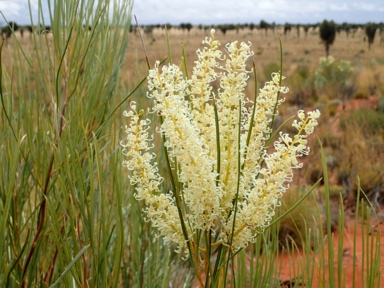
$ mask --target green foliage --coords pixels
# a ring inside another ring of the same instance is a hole
[[[345,198],[346,196],[346,191],[344,187],[340,185],[333,185],[329,187],[329,191],[330,197],[334,199],[337,198]]]
[[[295,105],[302,107],[307,106],[305,107],[312,106],[314,103],[316,94],[314,90],[313,77],[313,73],[308,66],[304,65],[299,65],[293,73],[287,80],[289,82],[290,92],[290,96],[286,99],[290,104]]]
[[[285,34],[286,36],[287,32],[291,31],[292,27],[293,26],[289,23],[285,23],[284,26],[284,36]]]
[[[349,112],[341,117],[340,122],[340,127],[346,132],[348,124],[354,123],[361,128],[363,132],[367,137],[374,136],[380,136],[384,135],[384,113],[370,109],[361,109]]]
[[[119,150],[121,111],[114,113],[135,89],[126,92],[119,81],[127,50],[129,29],[131,21],[132,1],[115,1],[113,6],[109,1],[73,1],[50,1],[50,14],[44,16],[50,20],[52,33],[32,34],[30,46],[21,46],[13,36],[12,45],[2,46],[0,89],[1,102],[0,117],[0,155],[3,159],[0,165],[0,272],[0,287],[48,287],[54,283],[59,287],[158,287],[170,283],[188,283],[188,264],[173,260],[173,254],[155,237],[154,233],[142,219],[141,208],[133,205],[133,196],[122,168]],[[187,271],[178,276],[174,274],[175,266],[180,266]],[[46,26],[41,17],[37,25]]]
[[[264,29],[266,34],[267,34],[268,29],[271,28],[271,24],[270,24],[264,20],[261,20],[259,24],[259,28],[262,29]]]
[[[377,112],[372,110],[358,110],[356,111],[351,111],[340,119],[340,125],[345,135],[342,140],[341,145],[344,149],[340,149],[339,154],[340,164],[339,177],[341,183],[353,183],[356,176],[360,176],[360,186],[375,206],[384,203],[383,187],[383,178],[384,176],[382,168],[384,140],[383,116],[381,112]],[[348,192],[352,192],[355,198],[357,191],[347,184]],[[346,136],[353,135],[353,138]]]
[[[180,28],[183,30],[187,30],[189,33],[190,31],[193,27],[193,26],[192,24],[188,22],[189,23],[182,23],[180,24]]]
[[[274,72],[279,71],[280,67],[278,63],[274,62],[269,62],[263,69],[263,75],[265,78],[263,79],[270,79],[272,74],[272,73],[276,73]]]
[[[320,25],[320,37],[325,47],[327,58],[329,55],[329,48],[333,43],[335,39],[336,33],[336,23],[335,25],[334,21],[330,21],[324,20]]]
[[[368,39],[368,40],[369,50],[374,41],[374,39],[378,25],[375,23],[370,22],[365,25],[365,33]]]
[[[319,89],[318,93],[325,93],[328,99],[343,98],[344,95],[348,87],[349,83],[348,81],[352,74],[353,69],[349,61],[341,60],[336,60],[331,56],[327,56],[329,57],[320,58],[320,65],[316,70],[314,74],[314,82],[315,88]]]
[[[310,239],[306,239],[308,230],[314,231],[324,224],[318,222],[324,210],[323,205],[319,203],[313,195],[311,195],[298,205],[297,208],[284,217],[279,222],[279,244],[284,247],[291,245],[293,241],[297,247],[301,247],[307,243],[313,241]],[[305,193],[310,188],[305,186],[294,187],[282,197],[282,203],[280,208],[277,212],[277,216],[286,212],[286,210],[293,206]]]

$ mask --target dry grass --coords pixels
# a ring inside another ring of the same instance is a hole
[[[363,79],[365,73],[373,73],[379,75],[384,74],[384,66],[376,65],[373,72],[371,71],[373,63],[384,63],[384,58],[382,51],[383,47],[379,44],[379,39],[372,45],[371,50],[368,50],[368,43],[364,41],[364,31],[360,30],[347,38],[344,32],[338,33],[333,45],[332,45],[329,53],[337,59],[348,60],[352,62]],[[284,74],[288,77],[294,73],[299,66],[306,65],[312,70],[318,66],[319,58],[325,56],[325,51],[324,47],[321,43],[318,31],[309,30],[306,40],[302,31],[298,40],[296,31],[292,31],[285,37],[281,28],[279,32],[282,39],[284,54]],[[224,35],[219,31],[216,32],[216,37],[223,43],[235,40],[252,42],[255,54],[253,58],[260,77],[260,82],[265,81],[262,71],[272,62],[279,63],[279,34],[269,30],[266,36],[264,30],[253,30],[245,29],[236,34],[236,31],[229,31]],[[209,36],[209,31],[201,30],[194,28],[188,33],[173,28],[169,30],[169,38],[174,62],[179,63],[182,53],[180,46],[183,44],[186,52],[188,66],[192,67],[193,61],[196,59],[195,52],[201,45],[201,41],[204,37]],[[155,60],[167,58],[167,50],[166,35],[164,29],[153,29],[151,36],[143,33],[143,37],[149,59],[152,64]],[[144,53],[141,42],[138,34],[132,33],[130,36],[130,52],[135,51],[135,53],[130,53],[126,58],[128,63],[138,63],[140,68],[146,69]],[[135,71],[135,65],[128,65],[126,72],[126,77],[131,77]],[[362,84],[366,85],[367,81],[361,80]]]
[[[299,68],[305,67],[313,72],[318,66],[320,57],[325,57],[325,51],[317,30],[310,29],[306,38],[302,30],[299,39],[295,29],[283,36],[283,28],[279,28],[275,31],[268,30],[267,34],[262,30],[253,30],[245,29],[237,31],[228,31],[224,36],[221,31],[216,31],[216,37],[223,43],[235,40],[253,42],[254,60],[257,70],[260,84],[266,80],[264,74],[268,71],[270,66],[277,66],[280,60],[279,41],[279,34],[283,45],[284,75],[288,78],[297,72]],[[335,59],[351,61],[355,71],[353,81],[356,85],[355,92],[358,97],[367,97],[375,93],[384,91],[384,86],[380,81],[384,74],[384,55],[382,54],[383,44],[377,38],[369,51],[363,30],[358,30],[355,34],[351,34],[348,38],[344,32],[338,33],[334,43],[330,49],[330,53]],[[210,35],[208,30],[193,28],[189,33],[172,27],[168,32],[173,62],[177,64],[181,62],[182,50],[180,45],[184,46],[188,67],[192,67],[196,57],[196,50],[201,47],[201,40]],[[128,52],[126,56],[126,63],[122,75],[122,83],[131,83],[140,79],[146,75],[147,67],[141,40],[138,33],[130,33],[130,35],[121,35],[130,38]],[[168,55],[166,33],[164,29],[155,28],[151,34],[142,33],[148,57],[151,65],[157,60],[165,59]],[[6,67],[12,63],[12,51],[16,44],[7,39],[3,52],[3,63]],[[16,36],[21,45],[27,52],[32,43],[32,38],[26,33],[23,38],[17,31]],[[249,87],[249,97],[253,97],[253,87]]]

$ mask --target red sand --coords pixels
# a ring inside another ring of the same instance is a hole
[[[367,271],[367,262],[363,263],[362,254],[367,244],[366,242],[363,242],[363,235],[366,235],[366,231],[362,232],[362,227],[359,223],[356,227],[356,239],[354,240],[354,219],[346,219],[346,226],[343,232],[344,236],[342,263],[343,270],[345,270],[345,283],[339,286],[344,288],[355,287],[368,287],[362,283],[363,269],[364,264],[364,273]],[[295,276],[292,275],[292,265],[299,262],[297,257],[301,256],[297,254],[292,257],[283,256],[282,260],[284,264],[282,265],[283,269],[280,275],[280,280],[287,283],[289,280],[293,280]],[[337,283],[337,272],[338,250],[338,239],[339,233],[335,232],[333,235],[334,249],[334,261],[335,281],[336,287],[339,287]],[[315,268],[313,285],[312,286],[313,288],[322,287],[329,287],[329,283],[323,283],[323,278]],[[370,230],[372,236],[369,237],[369,241],[374,238],[371,237],[378,234],[383,235],[384,229],[384,224],[380,224],[379,226],[372,226]],[[353,269],[354,263],[353,261],[354,249],[356,249],[355,272],[355,286],[352,285],[353,281]],[[328,250],[326,248],[324,261],[326,269],[328,266],[328,260],[327,256]],[[384,241],[380,240],[380,244],[381,254],[384,250]],[[381,257],[381,261],[380,270],[384,268],[384,257]],[[384,282],[381,278],[380,281],[381,285],[378,287],[384,287]],[[317,263],[319,265],[320,257],[319,254],[316,258]],[[328,275],[326,275],[324,279],[328,279]],[[291,287],[289,286],[280,286],[283,287]],[[353,244],[355,240],[355,248]]]

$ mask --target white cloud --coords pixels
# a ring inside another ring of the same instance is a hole
[[[8,1],[6,2],[0,2],[0,10],[1,12],[6,18],[11,17],[15,17],[19,16],[22,9],[22,5],[21,4],[17,2],[12,2]]]
[[[359,3],[353,3],[352,5],[355,9],[359,10],[368,11],[373,11],[377,9],[378,8],[375,4],[371,3],[363,3],[357,2]]]
[[[337,22],[367,22],[371,21],[378,22],[383,22],[383,17],[384,5],[383,0],[354,1],[340,0],[322,0],[318,1],[298,0],[160,0],[134,0],[133,12],[137,17],[141,24],[162,24],[166,23],[179,24],[182,22],[190,22],[194,24],[238,23],[259,23],[261,19],[270,22],[283,23],[287,22],[294,23],[312,23],[319,22],[325,19],[335,20]],[[28,0],[0,0],[0,9],[4,14],[8,21],[12,21],[25,23],[29,23],[29,15]],[[39,0],[31,0],[31,5],[34,15],[37,15],[37,9]],[[47,11],[47,2],[53,0],[40,0]],[[0,24],[5,22],[0,20]]]
[[[347,3],[343,3],[341,4],[331,4],[330,6],[330,10],[337,11],[349,11],[350,9],[349,5]]]

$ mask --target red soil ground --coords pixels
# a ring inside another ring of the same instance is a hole
[[[333,233],[334,253],[334,262],[336,287],[346,288],[355,287],[368,287],[366,283],[363,283],[363,276],[366,271],[370,261],[364,262],[363,264],[363,255],[367,256],[366,250],[367,240],[366,236],[367,231],[363,231],[363,228],[361,224],[357,224],[355,230],[354,219],[351,217],[347,217],[345,225],[345,229],[342,231],[337,231]],[[282,282],[287,283],[295,277],[292,274],[292,263],[297,263],[300,256],[298,253],[292,257],[285,256],[281,259],[283,262],[280,278]],[[342,252],[342,269],[345,270],[345,282],[338,286],[337,282],[338,252],[338,240],[340,233],[344,233],[344,240]],[[368,243],[378,235],[381,237],[384,232],[384,215],[377,215],[381,216],[380,223],[371,226]],[[323,283],[322,277],[315,268],[313,286],[313,288],[323,287],[325,288],[329,287],[329,283]],[[328,249],[326,249],[324,261],[328,268],[328,256],[327,258]],[[380,250],[382,254],[384,250],[384,241],[380,241]],[[384,268],[384,257],[381,257],[380,271]],[[353,285],[353,271],[355,268],[355,285]],[[379,287],[384,287],[384,282],[382,278]],[[318,264],[321,258],[317,256],[316,260]],[[283,285],[280,287],[291,287],[288,285]],[[326,275],[324,279],[328,279],[329,275]],[[356,255],[354,264],[353,256]]]

